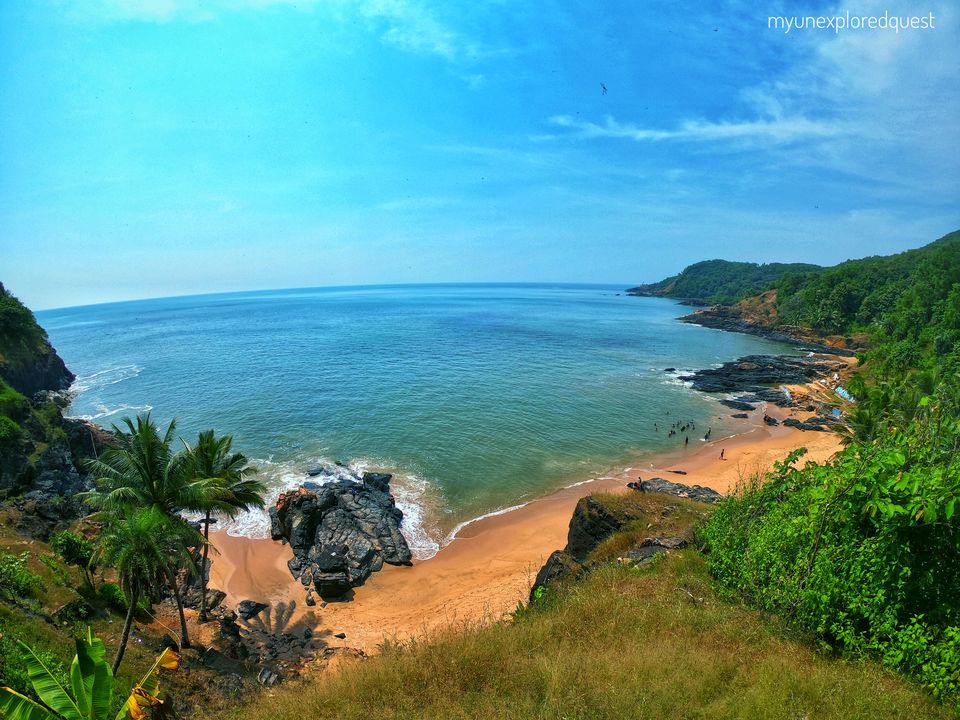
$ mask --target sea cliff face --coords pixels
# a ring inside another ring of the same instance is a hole
[[[60,393],[68,388],[74,377],[49,342],[46,333],[37,323],[32,313],[0,284],[0,500],[9,500],[21,511],[20,530],[28,535],[45,538],[62,524],[80,515],[83,509],[74,496],[88,487],[88,479],[83,469],[84,461],[102,450],[110,441],[110,435],[86,421],[64,418],[62,412],[68,399]]]

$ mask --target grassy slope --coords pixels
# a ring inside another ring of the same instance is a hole
[[[406,647],[388,647],[381,656],[309,682],[284,686],[233,714],[235,720],[299,720],[303,718],[651,718],[944,718],[952,716],[921,690],[872,663],[847,661],[821,654],[801,638],[790,638],[776,620],[719,599],[713,592],[703,560],[693,549],[671,554],[641,568],[618,564],[615,557],[646,536],[689,533],[690,523],[708,512],[707,507],[654,494],[633,494],[601,498],[616,512],[640,515],[624,531],[601,544],[591,556],[601,564],[585,579],[553,591],[513,623],[478,629],[463,628]]]
[[[519,623],[440,637],[428,643],[395,650],[311,684],[284,688],[237,713],[236,718],[267,720],[339,718],[669,718],[946,718],[952,715],[920,691],[871,663],[848,662],[824,657],[799,641],[784,639],[776,623],[766,621],[757,613],[719,601],[711,591],[703,562],[694,551],[685,551],[665,559],[654,568],[638,570],[609,563],[524,616]]]

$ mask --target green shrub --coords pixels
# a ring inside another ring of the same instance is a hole
[[[5,552],[0,552],[0,594],[14,601],[35,596],[42,587],[41,578],[27,567],[28,553],[25,552],[19,555],[15,555]]]
[[[20,426],[10,418],[4,415],[0,415],[0,445],[11,445],[19,441],[22,436],[22,430]]]
[[[29,697],[37,698],[29,679],[29,675],[24,651],[18,643],[21,639],[17,632],[8,632],[0,633],[0,685],[7,686]],[[36,648],[35,652],[37,656],[63,686],[69,686],[69,678],[66,664],[57,654],[47,649]]]
[[[830,464],[794,467],[798,452],[776,467],[765,483],[756,482],[742,489],[740,496],[723,503],[699,533],[707,549],[710,570],[725,589],[758,607],[784,616],[801,629],[815,633],[829,645],[852,654],[870,653],[888,665],[915,676],[937,696],[960,707],[960,459],[955,450],[960,441],[956,393],[953,382],[944,384],[932,395],[914,396],[914,417],[905,416],[904,399],[911,397],[908,383],[899,389],[899,405],[886,398],[887,410]],[[868,416],[879,408],[865,407],[857,412]]]
[[[114,583],[102,583],[97,589],[97,599],[106,606],[120,613],[125,613],[128,607],[126,596],[120,587]]]

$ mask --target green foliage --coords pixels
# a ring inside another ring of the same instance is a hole
[[[35,596],[41,588],[41,578],[27,567],[27,563],[29,556],[27,552],[16,555],[5,552],[0,552],[0,594],[12,601],[16,602],[28,597]]]
[[[4,415],[0,415],[0,446],[7,446],[15,444],[21,439],[23,432],[21,427],[14,421],[10,418]]]
[[[821,270],[819,266],[799,263],[791,264],[776,263],[762,264],[721,260],[717,259],[695,263],[687,267],[678,275],[653,284],[632,288],[627,292],[699,300],[710,303],[731,304],[769,289],[772,283],[789,273],[814,273]]]
[[[119,585],[108,582],[97,585],[96,592],[97,601],[103,605],[120,614],[126,613],[129,607],[126,595]],[[144,611],[149,610],[149,598],[142,597],[138,600],[137,611]]]
[[[885,664],[918,677],[934,694],[960,708],[960,453],[960,386],[956,376],[942,378],[930,389],[931,375],[919,375],[887,388],[867,390],[857,411],[873,420],[860,419],[859,432],[831,464],[794,467],[801,453],[795,453],[765,480],[745,487],[739,497],[722,504],[700,533],[709,553],[709,569],[725,588],[759,607],[783,615],[800,628],[815,633],[831,646],[853,654],[868,653],[879,657]]]
[[[825,333],[870,332],[874,345],[867,357],[883,368],[901,372],[916,366],[960,367],[960,231],[950,234],[925,247],[890,256],[852,260],[816,273],[789,273],[776,283],[778,308],[782,323],[807,326]]]
[[[23,659],[30,684],[40,703],[9,686],[0,690],[0,713],[9,720],[106,720],[110,715],[113,696],[114,676],[105,658],[106,652],[103,642],[94,636],[88,627],[86,637],[76,639],[76,653],[66,678],[48,665],[43,654],[38,653],[23,643],[19,642],[19,654]],[[135,687],[115,719],[146,717],[142,709],[161,705],[158,671],[161,667],[173,669],[177,667],[179,658],[168,649],[161,654],[147,673]]]
[[[0,284],[0,371],[5,366],[18,365],[27,361],[39,352],[43,352],[49,349],[46,333],[36,322],[32,312]]]
[[[52,536],[49,542],[51,549],[61,557],[68,564],[83,568],[90,566],[94,550],[94,543],[79,535],[68,531],[63,531]]]
[[[7,630],[0,634],[0,681],[5,685],[22,694],[29,694],[33,692],[30,682],[26,655],[21,644],[22,640],[18,633]],[[54,652],[46,649],[35,649],[34,654],[63,685],[69,681],[67,666]]]
[[[15,420],[24,420],[29,413],[30,409],[30,404],[27,398],[10,386],[0,378],[0,416],[6,416]]]

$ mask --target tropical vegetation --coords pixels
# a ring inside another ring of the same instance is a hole
[[[85,637],[76,639],[76,654],[70,667],[68,687],[47,667],[42,656],[21,642],[22,651],[27,660],[30,683],[41,702],[36,701],[8,687],[0,688],[0,713],[8,720],[108,720],[113,703],[114,674],[105,659],[106,650],[102,641],[88,628]],[[139,720],[145,717],[144,709],[162,705],[159,678],[159,669],[177,669],[179,661],[178,655],[168,648],[163,651],[148,671],[134,687],[116,716],[116,720],[127,718]]]

